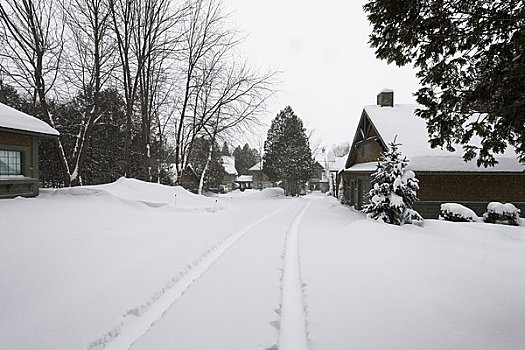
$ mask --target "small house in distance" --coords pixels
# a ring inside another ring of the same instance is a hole
[[[0,198],[12,198],[18,196],[31,197],[38,196],[39,190],[38,143],[40,138],[59,137],[59,132],[43,121],[0,103]]]
[[[332,154],[327,153],[325,148],[323,148],[321,153],[315,157],[314,174],[317,167],[317,176],[321,176],[319,183],[319,188],[321,192],[325,193],[331,190],[333,195],[335,193],[337,173],[344,168],[345,163],[348,155],[342,156],[336,156]],[[319,174],[317,163],[322,167],[322,174],[320,175]],[[314,190],[310,186],[310,190]]]
[[[323,193],[328,192],[329,188],[329,181],[326,176],[326,172],[325,168],[319,161],[315,161],[313,165],[312,173],[311,177],[308,181],[308,191],[320,191]]]
[[[224,170],[224,175],[222,180],[222,184],[226,187],[228,191],[231,191],[234,187],[234,183],[236,182],[238,174],[237,169],[236,171],[235,158],[232,156],[221,156],[221,159]]]
[[[259,162],[249,169],[248,168],[248,172],[252,175],[252,188],[257,189],[262,189],[274,187],[274,183],[273,182],[269,180],[268,176],[263,172],[263,161],[259,161]]]
[[[477,167],[475,161],[465,162],[462,157],[463,153],[460,147],[453,153],[438,148],[432,149],[429,144],[425,120],[415,115],[415,110],[422,106],[414,104],[394,104],[393,90],[384,90],[378,94],[377,105],[365,106],[352,142],[351,150],[347,158],[344,170],[340,171],[337,180],[344,192],[345,201],[360,210],[367,201],[366,196],[371,186],[371,174],[375,171],[378,159],[392,141],[397,137],[396,142],[401,144],[400,150],[409,161],[408,169],[413,170],[419,180],[418,202],[414,203],[414,209],[418,210],[425,218],[438,218],[440,204],[446,202],[456,202],[471,208],[479,215],[484,212],[489,201],[511,202],[525,213],[525,166],[519,163],[515,154],[511,149],[496,157],[498,164],[493,167]]]
[[[238,185],[239,190],[243,191],[247,189],[252,189],[253,180],[253,176],[251,175],[239,175],[236,180],[236,182]]]

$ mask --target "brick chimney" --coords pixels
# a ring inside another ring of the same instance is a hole
[[[377,96],[377,105],[383,107],[387,106],[392,107],[394,106],[394,91],[391,89],[382,89]]]

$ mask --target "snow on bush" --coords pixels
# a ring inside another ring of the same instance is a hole
[[[408,163],[407,157],[401,158],[401,153],[398,149],[399,144],[395,144],[395,140],[389,144],[389,149],[380,159],[377,166],[376,172],[371,175],[375,178],[372,182],[373,186],[368,195],[369,200],[369,204],[365,205],[363,211],[372,219],[395,225],[410,224],[423,224],[423,219],[420,214],[411,207],[416,199],[417,201],[416,192],[419,188],[418,182],[413,171],[405,170]]]
[[[514,225],[518,226],[520,219],[520,209],[517,209],[513,204],[509,203],[503,204],[499,202],[490,202],[487,207],[487,211],[483,214],[483,218],[484,222],[489,223],[498,223],[505,224]]]
[[[478,217],[474,211],[460,204],[456,203],[442,203],[440,209],[440,214],[439,219],[442,220],[457,222],[473,222],[478,221]]]

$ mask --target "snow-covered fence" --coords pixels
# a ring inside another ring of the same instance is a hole
[[[498,223],[505,224],[514,225],[518,226],[520,221],[520,209],[517,209],[513,204],[509,203],[503,204],[499,202],[490,202],[487,207],[487,211],[483,214],[483,218],[484,222],[491,223]]]
[[[440,207],[440,214],[439,219],[444,220],[456,222],[472,222],[479,221],[479,219],[475,212],[471,209],[460,204],[456,203],[443,203]]]

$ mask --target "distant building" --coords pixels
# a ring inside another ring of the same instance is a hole
[[[329,192],[329,180],[326,173],[325,166],[321,165],[320,161],[316,161],[313,166],[311,178],[308,181],[308,190],[313,191],[320,191],[324,193]]]
[[[188,164],[185,168],[181,175],[180,181],[180,185],[186,189],[192,192],[197,193],[199,187],[200,181],[200,176],[196,172],[191,164]],[[176,164],[172,163],[169,167],[171,174],[176,174]],[[172,180],[175,181],[175,179]]]
[[[222,164],[225,172],[223,177],[222,184],[226,187],[228,191],[230,191],[235,187],[235,183],[237,179],[238,173],[236,169],[235,162],[235,157],[231,156],[221,156]]]
[[[489,201],[512,202],[525,213],[525,166],[519,163],[514,152],[510,149],[496,158],[499,163],[494,167],[477,167],[475,162],[465,162],[462,157],[462,149],[454,152],[438,149],[433,149],[429,146],[425,120],[415,115],[415,110],[421,106],[413,104],[394,104],[393,91],[384,89],[378,96],[378,104],[364,107],[344,169],[339,173],[337,181],[342,184],[346,201],[358,209],[368,202],[367,194],[371,186],[372,174],[376,169],[377,162],[382,152],[386,151],[389,143],[396,138],[396,142],[401,144],[400,150],[409,161],[408,169],[413,170],[419,180],[420,189],[417,194],[419,199],[414,206],[425,218],[437,218],[440,204],[444,202],[457,202],[471,208],[479,215],[483,213]]]
[[[253,176],[251,175],[241,175],[237,177],[236,182],[238,185],[240,190],[243,191],[247,189],[252,189],[253,183]]]
[[[317,189],[324,193],[330,191],[335,195],[336,181],[338,172],[344,168],[347,157],[347,155],[340,157],[335,156],[326,152],[325,148],[323,148],[321,153],[315,157],[316,164],[315,164],[312,178],[309,182],[309,189],[313,191]],[[312,186],[312,179],[314,184],[317,183],[317,186]],[[311,187],[318,187],[315,189]],[[322,167],[322,170],[319,168]]]
[[[55,138],[59,136],[59,132],[43,121],[0,103],[0,198],[10,198],[18,196],[31,197],[37,196],[39,192],[39,174],[38,143],[40,138]]]
[[[263,172],[263,161],[260,161],[248,170],[248,171],[252,176],[253,183],[252,184],[252,188],[259,189],[263,189],[267,188],[274,187],[274,183],[273,182],[269,180],[268,176]]]

